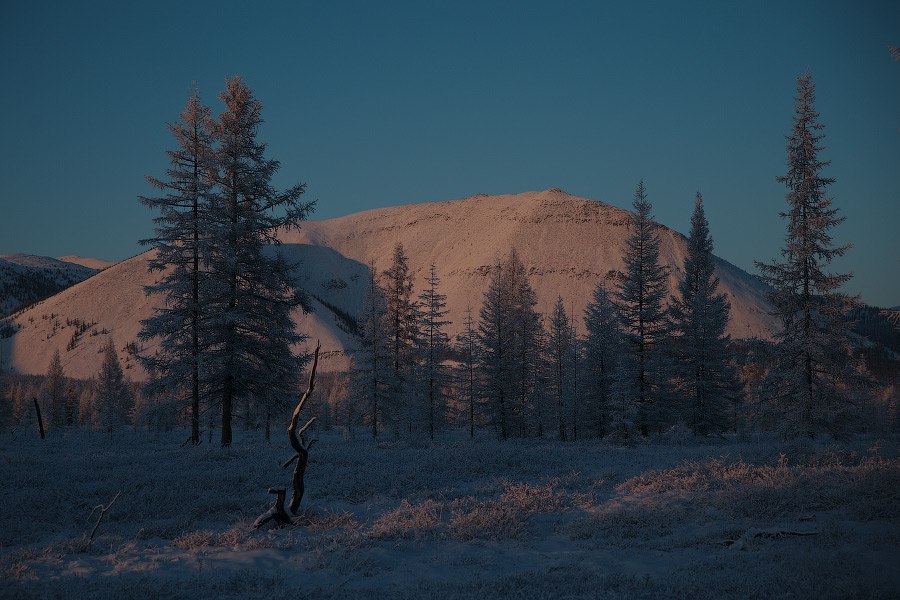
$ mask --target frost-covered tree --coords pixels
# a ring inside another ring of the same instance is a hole
[[[663,301],[667,293],[666,270],[659,262],[659,239],[644,185],[642,180],[635,189],[630,237],[626,240],[625,271],[615,296],[624,342],[617,382],[617,391],[626,403],[634,403],[637,410],[636,425],[645,437],[652,429],[660,429],[667,419],[670,408],[669,379],[670,375],[663,346],[667,333],[667,319]],[[628,426],[624,420],[621,425]]]
[[[75,382],[70,380],[66,389],[65,408],[65,422],[67,426],[78,425],[79,398],[83,386]]]
[[[834,431],[840,424],[842,413],[849,408],[848,385],[855,375],[851,373],[847,326],[842,316],[855,301],[838,291],[853,275],[828,273],[828,266],[834,259],[844,255],[850,245],[835,245],[831,230],[844,221],[825,191],[835,180],[821,173],[830,163],[819,158],[825,136],[815,106],[815,86],[809,73],[798,77],[792,131],[787,137],[787,174],[776,179],[787,187],[788,210],[780,215],[789,222],[780,261],[757,263],[765,280],[773,289],[771,299],[782,326],[777,335],[777,366],[771,377],[771,388],[782,406],[793,433],[802,432],[810,436],[823,429]]]
[[[202,253],[206,261],[206,273],[201,282],[204,306],[208,314],[201,335],[202,352],[201,383],[213,398],[221,399],[221,444],[228,447],[232,440],[232,413],[237,402],[251,399],[265,406],[279,406],[297,389],[299,375],[306,357],[295,354],[293,348],[305,338],[295,331],[291,313],[296,307],[309,308],[306,297],[293,286],[292,266],[272,247],[280,244],[275,232],[280,228],[297,227],[313,208],[313,203],[300,202],[305,185],[299,184],[280,192],[270,184],[280,162],[265,157],[266,144],[258,140],[262,105],[238,76],[226,80],[226,88],[219,96],[226,107],[213,126],[213,140],[218,144],[214,153],[214,188],[209,210],[210,236]]]
[[[533,427],[535,436],[540,438],[544,437],[546,431],[552,431],[557,425],[555,400],[547,393],[550,388],[551,380],[548,346],[547,324],[544,314],[535,312],[537,328],[534,332],[534,354],[530,368],[530,372],[523,372],[524,391],[520,402],[522,417],[521,422],[520,435],[525,437]]]
[[[394,249],[390,266],[382,274],[386,313],[385,324],[389,347],[390,382],[391,394],[391,411],[395,416],[393,424],[395,433],[399,433],[400,419],[405,420],[408,430],[412,432],[414,417],[414,395],[416,391],[413,376],[416,359],[415,352],[417,344],[418,326],[418,306],[412,296],[413,286],[412,275],[409,270],[408,259],[401,243],[397,243]]]
[[[579,336],[575,319],[574,304],[570,316],[571,324],[572,348],[572,402],[570,414],[572,422],[572,440],[577,442],[579,434],[579,427],[583,411],[580,385],[579,376],[584,353],[583,341]]]
[[[159,351],[152,355],[139,355],[140,362],[154,375],[146,385],[145,396],[162,395],[190,404],[191,443],[199,444],[201,329],[205,316],[204,303],[200,296],[204,251],[209,249],[210,228],[206,220],[209,216],[213,165],[212,122],[209,109],[202,104],[195,86],[178,120],[168,126],[177,147],[167,152],[170,163],[165,180],[147,176],[148,182],[163,194],[155,197],[140,197],[141,203],[161,213],[155,219],[155,236],[140,243],[152,246],[156,251],[148,261],[149,270],[160,272],[162,276],[158,283],[145,288],[148,294],[161,296],[162,301],[151,317],[142,321],[141,340],[159,339]]]
[[[386,326],[386,316],[384,292],[379,283],[379,277],[374,262],[370,262],[363,305],[358,324],[359,348],[354,355],[350,386],[350,399],[346,407],[348,428],[352,426],[355,417],[352,413],[359,411],[371,428],[373,438],[377,438],[380,424],[384,422],[384,415],[388,402],[390,373],[388,340]]]
[[[549,379],[555,396],[559,439],[565,441],[567,437],[566,419],[574,401],[575,346],[571,324],[560,295],[558,297],[551,316],[547,348],[548,354]]]
[[[478,400],[478,383],[476,367],[478,356],[478,332],[472,316],[472,305],[467,305],[465,318],[463,324],[463,331],[456,337],[456,352],[459,357],[455,379],[460,398],[462,398],[466,408],[466,417],[470,438],[474,437],[476,418],[476,404]]]
[[[49,408],[49,422],[51,429],[62,429],[66,424],[66,413],[67,397],[66,392],[67,382],[59,352],[57,349],[50,361],[43,388],[43,405]]]
[[[103,350],[104,358],[97,379],[95,395],[95,424],[109,432],[127,425],[131,423],[134,406],[134,397],[124,377],[124,373],[121,367],[113,340],[110,339]]]
[[[429,435],[433,440],[436,428],[442,421],[447,408],[446,403],[446,392],[450,383],[449,369],[446,362],[450,349],[449,337],[444,329],[451,323],[447,319],[446,296],[437,290],[440,282],[436,269],[436,265],[432,262],[424,291],[419,296],[418,328],[420,361],[423,373],[423,384],[427,388]]]
[[[489,283],[482,302],[478,327],[478,370],[482,374],[484,383],[481,390],[484,395],[491,423],[500,439],[506,439],[510,433],[507,421],[508,407],[511,401],[511,378],[513,346],[512,341],[512,313],[510,309],[509,292],[505,283],[503,262],[499,261],[491,271]]]
[[[536,312],[537,297],[528,279],[527,272],[516,250],[512,249],[506,264],[509,288],[508,297],[510,301],[513,352],[511,358],[514,366],[511,370],[513,392],[518,399],[515,416],[519,424],[519,433],[523,438],[527,435],[529,422],[534,421],[539,437],[543,434],[543,416],[540,403],[542,388],[540,378],[543,364],[544,332],[541,315]]]
[[[729,344],[730,339],[726,332],[729,319],[730,305],[725,295],[718,292],[719,279],[715,273],[712,242],[700,192],[696,196],[684,266],[684,279],[679,283],[677,295],[670,304],[673,331],[676,336],[677,379],[683,407],[683,417],[696,436],[723,430],[727,427],[728,410],[740,392],[740,385]]]
[[[484,383],[482,391],[485,395],[492,423],[501,439],[513,434],[526,436],[528,423],[533,420],[540,431],[541,425],[539,418],[532,419],[538,408],[536,401],[539,391],[538,378],[541,366],[542,336],[541,318],[535,310],[536,296],[528,281],[526,269],[514,248],[505,260],[498,263],[494,269],[482,304],[478,331],[479,345],[479,370],[482,374]]]
[[[589,424],[598,437],[604,437],[611,431],[614,412],[620,431],[624,431],[626,422],[630,428],[633,421],[633,410],[625,410],[620,406],[613,411],[614,397],[614,383],[616,379],[622,340],[615,305],[606,286],[602,280],[594,290],[591,301],[586,307],[584,320],[587,333],[584,342],[584,357],[582,373],[583,420]]]
[[[7,383],[2,363],[0,360],[0,428],[5,428],[11,426],[14,420],[13,398],[10,387]]]
[[[17,378],[8,393],[12,400],[13,406],[13,420],[18,425],[22,425],[28,421],[29,409],[32,413],[34,409],[29,407],[32,397],[25,382]]]

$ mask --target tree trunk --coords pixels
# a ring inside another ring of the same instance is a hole
[[[39,429],[41,439],[45,439],[45,432],[40,407],[36,398],[37,397],[33,398]]]
[[[223,391],[222,406],[221,439],[221,445],[224,447],[230,446],[232,442],[232,412],[233,390],[233,382],[231,374],[227,374],[225,379]]]
[[[199,211],[196,184],[200,177],[199,166],[195,160],[194,165],[194,179],[195,191],[193,199],[193,251],[192,298],[193,302],[191,327],[192,333],[192,412],[191,416],[192,428],[191,440],[194,445],[200,444],[199,413],[199,252],[198,248],[199,238]],[[198,125],[195,125],[195,140],[198,133]]]

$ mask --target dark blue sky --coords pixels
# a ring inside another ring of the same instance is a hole
[[[686,233],[695,190],[704,192],[717,254],[751,271],[754,259],[774,259],[783,240],[784,190],[774,179],[785,170],[784,135],[790,128],[795,76],[809,69],[817,84],[830,176],[838,178],[832,193],[847,222],[836,231],[836,239],[856,246],[836,267],[857,273],[848,290],[877,305],[900,305],[900,63],[892,60],[885,46],[900,45],[900,2],[535,3],[419,2],[263,2],[20,2],[0,8],[0,65],[5,81],[0,90],[0,253],[75,254],[118,260],[141,251],[136,241],[150,233],[152,215],[135,198],[149,192],[144,175],[162,175],[172,141],[164,125],[178,116],[194,79],[215,111],[225,75],[241,74],[263,101],[270,155],[282,161],[279,185],[303,181],[320,204],[315,218],[328,218],[379,206],[553,188],[627,207],[637,180],[644,178],[659,221]]]

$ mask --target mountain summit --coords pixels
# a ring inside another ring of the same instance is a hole
[[[501,257],[515,247],[525,265],[538,299],[538,311],[549,314],[558,294],[575,311],[577,328],[584,331],[580,318],[596,285],[604,279],[612,287],[623,268],[623,255],[630,224],[630,212],[598,201],[572,196],[559,189],[510,195],[478,195],[459,200],[416,204],[375,209],[329,220],[304,222],[302,230],[278,232],[283,244],[277,250],[300,264],[296,284],[310,292],[316,312],[308,315],[294,314],[301,331],[321,340],[324,352],[321,368],[334,370],[346,368],[349,362],[344,351],[354,346],[351,321],[360,311],[369,262],[380,272],[388,266],[395,243],[403,243],[419,294],[431,262],[435,263],[448,304],[451,336],[461,330],[466,308],[470,304],[476,316],[488,283],[488,275]],[[146,269],[149,252],[114,265],[13,317],[21,331],[5,342],[4,357],[15,370],[26,373],[44,373],[51,357],[58,348],[69,376],[91,377],[99,367],[99,347],[111,335],[122,352],[124,365],[134,380],[146,376],[128,352],[140,329],[140,320],[148,317],[159,298],[146,298],[142,289],[157,278]],[[771,337],[775,324],[770,315],[765,286],[756,278],[722,259],[716,259],[717,274],[733,308],[728,331],[734,338]],[[687,249],[684,236],[659,224],[660,261],[669,268],[669,287],[674,291]]]

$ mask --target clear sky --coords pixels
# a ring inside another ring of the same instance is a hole
[[[892,60],[886,45],[900,45],[900,2],[510,2],[417,1],[409,2],[4,2],[0,15],[0,253],[75,254],[118,260],[140,252],[137,240],[150,234],[152,213],[135,200],[150,191],[143,176],[163,174],[172,140],[164,125],[178,117],[194,80],[217,114],[222,108],[216,99],[226,76],[240,73],[264,104],[263,137],[282,166],[276,184],[308,183],[308,197],[318,199],[317,219],[388,205],[461,198],[478,193],[509,193],[554,188],[628,208],[635,184],[643,177],[658,221],[686,233],[695,190],[704,194],[717,254],[753,272],[753,261],[774,259],[784,237],[784,190],[774,179],[785,170],[784,134],[789,131],[795,76],[809,69],[818,87],[818,105],[827,134],[824,158],[832,160],[833,195],[847,222],[836,230],[836,239],[856,246],[836,267],[857,273],[848,290],[877,305],[900,305],[900,62]]]

